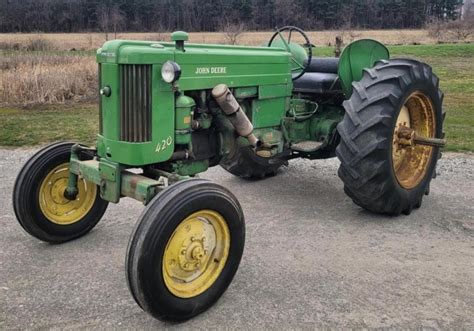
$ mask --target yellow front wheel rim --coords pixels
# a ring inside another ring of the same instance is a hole
[[[96,185],[81,178],[78,179],[78,193],[75,200],[70,200],[65,197],[64,193],[67,187],[69,174],[69,163],[63,163],[50,171],[41,183],[39,194],[39,203],[41,211],[46,218],[53,223],[60,225],[69,225],[77,222],[87,215],[94,205],[97,193],[97,187]]]
[[[214,211],[208,210],[202,210],[192,214],[179,224],[171,236],[165,248],[162,265],[163,278],[166,286],[171,293],[176,296],[182,298],[190,298],[198,295],[209,289],[215,282],[224,268],[228,257],[230,245],[230,236],[229,229],[225,220],[222,215]]]

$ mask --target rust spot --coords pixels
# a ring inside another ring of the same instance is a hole
[[[137,182],[138,184],[139,178],[134,176],[133,176],[130,181],[130,184],[131,192],[135,192],[137,187]]]

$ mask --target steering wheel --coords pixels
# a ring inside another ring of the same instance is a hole
[[[279,36],[284,47],[291,55],[292,69],[291,69],[293,81],[299,78],[306,72],[309,67],[311,63],[312,57],[312,45],[308,37],[304,31],[297,27],[293,26],[286,26],[278,29],[273,35],[268,43],[268,47],[272,47],[276,37]],[[292,34],[294,31],[302,35],[306,42],[303,46],[296,43],[291,43]],[[300,49],[306,50],[307,58],[306,64],[302,63],[301,54],[302,56]],[[288,32],[288,38],[284,39],[283,32]]]

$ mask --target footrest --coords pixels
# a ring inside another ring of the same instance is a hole
[[[314,152],[320,148],[323,144],[323,142],[313,141],[300,141],[302,142],[292,144],[291,147],[292,150],[302,152],[308,152],[306,153]]]

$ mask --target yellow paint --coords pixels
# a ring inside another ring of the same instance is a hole
[[[69,172],[69,164],[65,163],[56,167],[47,174],[41,184],[39,192],[39,202],[40,208],[44,216],[50,221],[56,224],[63,225],[68,225],[79,221],[93,208],[97,193],[97,187],[95,184],[88,182],[81,178],[78,179],[78,194],[75,200],[69,200],[65,198],[64,193],[67,187]]]
[[[399,114],[394,130],[392,152],[392,163],[396,178],[401,186],[406,189],[411,189],[417,186],[423,179],[429,166],[429,162],[433,149],[432,147],[423,145],[405,146],[399,143],[398,130],[401,127],[411,128],[418,136],[422,137],[433,138],[435,134],[435,114],[433,105],[429,97],[419,91],[414,91],[407,99]]]
[[[229,229],[225,220],[219,213],[209,210],[201,210],[189,216],[179,224],[171,236],[166,246],[163,258],[162,269],[165,284],[169,291],[174,295],[181,298],[189,298],[194,297],[204,292],[210,288],[218,278],[224,267],[228,257],[230,245],[230,236]]]
[[[191,117],[189,116],[185,116],[183,120],[184,124],[188,124],[191,123]]]

